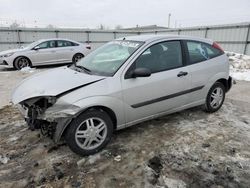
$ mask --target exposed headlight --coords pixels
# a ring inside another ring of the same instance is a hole
[[[12,53],[4,54],[3,57],[9,57],[13,55],[14,53],[15,52]]]
[[[48,103],[52,104],[52,105],[56,103],[57,99],[58,98],[50,96],[49,98],[48,96]]]

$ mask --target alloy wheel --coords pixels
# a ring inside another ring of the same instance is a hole
[[[212,108],[218,108],[221,104],[223,100],[223,92],[222,88],[218,87],[217,87],[212,91],[210,99],[210,104]]]
[[[82,122],[78,127],[75,133],[75,139],[78,146],[83,149],[90,150],[94,149],[100,146],[105,140],[107,136],[107,126],[105,122],[102,119],[95,117],[91,118],[89,118]]]
[[[18,60],[18,67],[21,69],[25,67],[28,67],[29,66],[29,62],[28,59],[24,58],[22,58]]]

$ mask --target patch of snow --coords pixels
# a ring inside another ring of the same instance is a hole
[[[89,164],[93,164],[97,161],[101,159],[101,155],[99,154],[94,154],[96,155],[89,156],[88,161]]]
[[[25,67],[20,70],[20,71],[24,73],[31,73],[35,71],[35,68],[27,67]]]
[[[18,140],[20,138],[18,136],[14,136],[12,135],[8,140],[8,142],[12,142]]]
[[[7,164],[9,160],[9,158],[3,155],[0,155],[0,162],[3,164]]]
[[[24,125],[24,124],[23,120],[18,120],[20,121],[16,121],[14,125],[16,127],[20,127]]]
[[[164,176],[163,175],[163,180],[166,187],[171,188],[185,188],[187,187],[186,183],[181,180],[168,178]]]
[[[246,70],[248,71],[241,71],[243,72],[237,71],[231,71],[230,74],[235,80],[239,80],[250,81],[250,70]]]
[[[230,75],[236,80],[241,80],[250,81],[250,56],[242,54],[240,54],[232,52],[226,52],[227,55],[229,59],[230,67]]]

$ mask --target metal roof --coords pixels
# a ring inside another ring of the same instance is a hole
[[[177,35],[158,35],[147,34],[143,35],[131,36],[120,38],[115,40],[123,40],[125,38],[125,40],[141,41],[144,42],[150,42],[163,39],[181,39],[186,40],[184,39],[189,40],[196,40],[208,43],[212,43],[212,40],[203,38],[195,37],[191,36]]]

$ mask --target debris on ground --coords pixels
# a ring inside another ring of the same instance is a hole
[[[4,164],[8,164],[7,163],[9,160],[9,158],[3,155],[0,155],[0,163]]]
[[[120,162],[121,161],[121,157],[122,156],[118,155],[114,158],[115,161]]]

